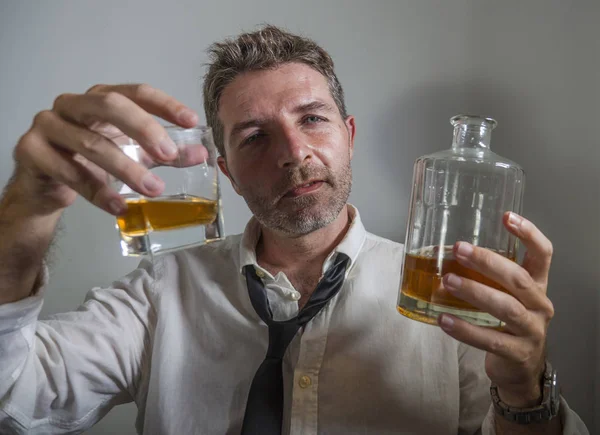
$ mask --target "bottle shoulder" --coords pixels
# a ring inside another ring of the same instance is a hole
[[[519,164],[496,153],[488,149],[459,148],[461,149],[450,149],[439,151],[434,153],[421,156],[416,160],[415,164],[425,165],[426,167],[435,166],[445,166],[444,162],[453,166],[460,166],[461,164],[472,165],[488,165],[499,168],[510,169],[524,172],[523,168]]]

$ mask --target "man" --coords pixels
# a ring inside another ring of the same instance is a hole
[[[205,112],[220,152],[219,166],[254,214],[242,236],[161,257],[155,274],[148,261],[109,288],[92,290],[80,310],[37,322],[47,276],[42,263],[59,217],[79,194],[114,216],[124,212],[124,201],[104,183],[108,171],[144,195],[159,196],[163,182],[123,156],[106,136],[117,129],[139,140],[151,154],[166,161],[176,158],[172,143],[151,114],[188,128],[198,123],[197,115],[161,91],[145,85],[97,85],[83,95],[59,95],[52,110],[41,112],[15,148],[16,169],[0,203],[0,422],[1,433],[69,433],[88,429],[115,405],[134,400],[138,406],[137,431],[147,434],[389,434],[560,434],[587,433],[585,426],[561,398],[559,415],[529,424],[511,422],[510,416],[541,404],[548,394],[541,387],[545,364],[544,343],[553,308],[545,293],[552,246],[533,224],[515,214],[507,218],[507,229],[520,237],[529,251],[522,268],[490,252],[464,243],[455,247],[459,261],[501,282],[513,295],[505,295],[467,280],[444,279],[453,293],[507,322],[503,332],[475,327],[450,316],[441,317],[441,329],[409,320],[394,311],[403,246],[366,233],[357,210],[348,203],[356,119],[346,114],[343,92],[328,54],[311,41],[269,26],[211,46],[212,61],[204,84]],[[490,404],[490,379],[502,402],[515,409],[505,415]]]

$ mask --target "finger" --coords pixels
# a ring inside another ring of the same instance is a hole
[[[70,187],[93,204],[113,215],[123,214],[127,207],[120,195],[109,187],[103,180],[86,168],[73,160],[73,155],[55,148],[41,135],[33,131],[28,134],[27,141],[27,156],[29,163],[37,167],[39,171],[47,175],[51,178]]]
[[[466,242],[458,242],[454,247],[454,256],[460,264],[481,274],[493,281],[509,292],[528,308],[532,309],[540,307],[546,297],[544,291],[540,290],[539,286],[525,269],[513,261],[497,253],[485,248],[474,246]]]
[[[118,85],[97,85],[90,89],[87,93],[99,93],[116,92],[124,95],[147,111],[177,125],[184,127],[192,127],[198,124],[198,115],[191,109],[163,91],[146,84],[122,84]]]
[[[472,346],[481,350],[486,351],[515,362],[523,362],[528,359],[529,354],[526,342],[521,338],[490,328],[485,328],[471,324],[454,316],[443,314],[438,317],[438,323],[442,330],[455,339]]]
[[[543,284],[547,283],[550,266],[553,253],[553,246],[551,242],[532,222],[513,212],[506,212],[503,218],[506,228],[520,239],[527,250],[523,265],[535,281]]]
[[[205,146],[201,144],[192,144],[190,145],[186,145],[182,147],[179,156],[176,160],[176,165],[179,167],[185,167],[194,166],[206,162],[210,167],[211,162],[208,161],[209,157],[209,153]]]
[[[185,145],[181,147],[177,158],[169,162],[159,162],[154,159],[144,150],[140,150],[138,157],[140,163],[145,167],[151,169],[158,166],[169,166],[181,168],[189,167],[204,163],[210,166],[214,166],[209,159],[209,151],[201,144],[194,144],[192,145]]]
[[[52,111],[44,111],[36,116],[34,129],[39,129],[47,139],[51,143],[73,153],[79,154],[117,178],[138,192],[148,196],[158,196],[164,188],[164,183],[147,169],[124,154],[112,141],[97,133],[66,121]]]
[[[460,277],[455,274],[446,274],[442,281],[445,289],[452,295],[467,302],[485,312],[504,322],[509,326],[511,331],[518,335],[525,335],[535,332],[535,323],[536,319],[532,313],[524,305],[511,295],[473,280]]]
[[[106,122],[115,126],[127,136],[136,140],[141,146],[158,159],[168,161],[173,160],[177,154],[177,147],[168,135],[164,127],[147,112],[127,97],[117,92],[110,92],[105,94],[93,93],[83,95],[71,94],[64,94],[58,97],[55,101],[53,110],[65,119],[87,126],[99,122]]]

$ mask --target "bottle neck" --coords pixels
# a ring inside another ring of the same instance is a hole
[[[470,124],[467,123],[455,125],[452,147],[453,149],[464,148],[489,149],[490,145],[492,128],[484,123],[480,124]]]

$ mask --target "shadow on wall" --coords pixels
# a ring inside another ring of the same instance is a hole
[[[452,135],[452,128],[449,121],[452,116],[464,112],[466,98],[464,90],[466,84],[459,82],[433,83],[412,88],[395,98],[389,107],[382,107],[379,118],[380,122],[373,127],[380,132],[379,136],[384,143],[380,148],[369,177],[384,178],[383,188],[386,192],[382,201],[382,195],[362,195],[362,207],[366,209],[380,210],[381,222],[374,223],[380,236],[404,243],[410,200],[414,161],[420,156],[451,147]]]

